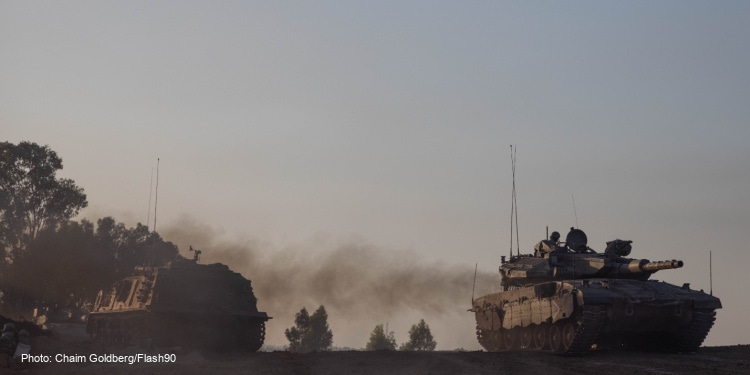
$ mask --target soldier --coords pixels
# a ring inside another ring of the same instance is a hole
[[[535,251],[535,257],[544,258],[549,257],[549,254],[560,250],[559,243],[560,234],[556,231],[553,231],[551,235],[549,240],[542,240],[534,247]]]
[[[18,339],[18,334],[16,331],[15,325],[12,323],[7,323],[3,325],[2,333],[2,337],[6,337],[10,338],[14,348],[17,343]]]
[[[8,368],[12,360],[16,347],[16,337],[15,326],[11,323],[6,323],[3,327],[2,334],[0,337],[0,368]]]
[[[6,354],[12,356],[15,350],[15,344],[13,338],[13,333],[3,333],[0,337],[0,354]]]
[[[21,329],[18,333],[18,343],[21,344],[30,345],[30,336],[29,332],[25,329]]]

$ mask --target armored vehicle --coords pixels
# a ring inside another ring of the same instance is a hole
[[[594,348],[609,348],[632,347],[671,352],[692,352],[699,348],[715,321],[715,309],[721,308],[721,301],[713,296],[690,288],[688,283],[680,286],[649,279],[652,274],[660,270],[680,268],[684,262],[677,260],[654,262],[644,259],[625,258],[631,253],[632,241],[616,240],[608,242],[605,252],[599,254],[587,246],[587,236],[582,230],[571,228],[564,243],[557,242],[555,238],[537,243],[535,254],[511,256],[508,261],[501,257],[502,291],[473,299],[471,311],[476,315],[478,341],[488,351],[499,351],[523,349],[550,350],[561,354],[580,355]]]
[[[105,346],[150,345],[160,347],[177,346],[189,348],[212,350],[225,350],[234,349],[250,351],[257,351],[264,342],[265,322],[272,318],[264,312],[259,312],[250,281],[222,264],[197,264],[197,256],[195,260],[180,259],[161,267],[137,267],[134,274],[115,283],[110,290],[100,291],[94,306],[87,319],[86,332],[97,342]]]
[[[52,336],[52,332],[32,322],[26,321],[25,320],[17,321],[4,316],[0,314],[0,328],[4,326],[9,323],[13,325],[17,331],[26,330],[32,337],[43,336]]]

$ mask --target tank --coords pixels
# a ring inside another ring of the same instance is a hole
[[[151,345],[159,347],[178,347],[211,350],[241,350],[255,352],[263,345],[265,333],[265,322],[272,318],[265,313],[258,311],[256,298],[253,293],[251,281],[222,264],[197,264],[197,255],[195,260],[180,259],[162,267],[136,267],[134,274],[117,282],[108,290],[100,291],[93,307],[87,318],[86,331],[94,341],[104,346]]]
[[[470,311],[475,313],[478,341],[486,350],[492,352],[523,349],[546,350],[568,355],[582,355],[594,348],[620,348],[627,347],[670,352],[692,352],[698,349],[708,334],[715,320],[715,310],[722,307],[719,299],[702,291],[693,290],[687,283],[680,286],[649,279],[656,271],[681,268],[684,262],[677,260],[652,262],[646,259],[626,258],[632,250],[632,241],[616,240],[608,242],[605,252],[598,253],[587,246],[587,236],[582,230],[571,228],[563,244],[546,239],[535,246],[535,254],[512,256],[507,261],[502,256],[500,268],[502,291],[473,299]]]

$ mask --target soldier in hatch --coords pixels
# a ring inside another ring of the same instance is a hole
[[[561,247],[559,245],[559,241],[560,235],[557,231],[553,231],[548,240],[543,240],[536,244],[534,248],[535,250],[535,257],[543,258],[547,258],[551,252],[561,251]]]

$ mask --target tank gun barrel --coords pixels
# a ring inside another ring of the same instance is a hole
[[[665,260],[667,261],[650,262],[640,267],[645,272],[655,272],[659,270],[681,268],[683,265],[683,261],[679,260]]]
[[[683,266],[683,262],[680,260],[669,260],[653,262],[643,259],[639,260],[630,260],[629,262],[621,263],[618,266],[615,273],[620,274],[647,273],[652,273],[661,270],[679,268]]]

